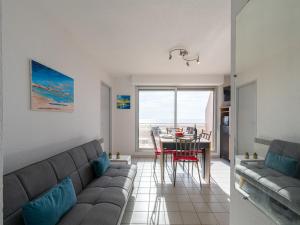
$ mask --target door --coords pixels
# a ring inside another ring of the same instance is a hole
[[[256,82],[252,82],[252,83],[238,87],[237,92],[237,140],[238,154],[242,154],[246,152],[250,152],[250,153],[254,152],[254,140],[256,136],[257,128],[257,87]]]
[[[215,116],[214,109],[214,93],[212,89],[191,88],[177,87],[137,87],[136,91],[136,101],[137,105],[136,122],[137,131],[136,136],[136,149],[139,151],[153,151],[153,145],[150,133],[151,129],[155,129],[162,133],[166,133],[167,128],[172,128],[177,127],[181,128],[185,131],[190,127],[194,128],[195,124],[200,133],[202,129],[208,132],[212,131],[211,141],[214,142],[214,120]],[[211,147],[215,147],[213,143]]]
[[[101,131],[101,135],[104,141],[103,146],[104,151],[109,152],[111,152],[111,88],[107,85],[103,83],[101,83],[101,111],[100,109],[101,115],[101,128],[100,126]]]

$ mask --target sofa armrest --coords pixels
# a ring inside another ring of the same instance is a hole
[[[243,164],[246,165],[244,164],[249,165],[264,165],[265,161],[264,159],[254,159],[250,160],[252,159],[249,159],[245,160],[241,160],[240,163],[242,166]]]

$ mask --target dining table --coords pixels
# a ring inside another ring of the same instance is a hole
[[[208,185],[210,182],[210,171],[211,151],[211,141],[206,139],[200,138],[202,139],[196,138],[198,139],[198,143],[197,144],[199,148],[203,149],[203,157],[200,157],[201,171],[201,176]],[[160,159],[161,169],[161,177],[162,181],[164,181],[165,165],[165,155],[163,151],[169,149],[177,150],[176,149],[176,137],[170,135],[160,134],[160,141],[162,152]],[[186,135],[180,138],[189,138],[194,139],[194,137],[190,135]]]

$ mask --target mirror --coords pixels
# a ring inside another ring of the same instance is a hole
[[[236,123],[237,131],[235,147],[235,188],[246,198],[276,223],[289,225],[300,224],[300,120],[300,4],[300,0],[250,0],[236,18],[236,75],[235,81],[236,105]]]

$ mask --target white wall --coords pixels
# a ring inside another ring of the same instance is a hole
[[[251,0],[243,10],[237,19],[237,42],[236,61],[237,65],[236,72],[238,76],[236,80],[237,86],[256,80],[257,84],[257,136],[270,139],[277,138],[296,142],[300,142],[300,119],[299,115],[300,107],[300,70],[299,66],[300,56],[300,46],[299,42],[300,38],[300,2],[297,0]],[[251,225],[249,224],[264,225],[272,224],[274,223],[247,201],[241,200],[241,196],[238,192],[234,190],[233,184],[234,180],[232,178],[231,201],[231,225]],[[263,153],[266,149],[256,144],[256,151]],[[232,176],[234,169],[233,164],[232,167]]]
[[[135,86],[152,86],[173,86],[217,86],[223,84],[224,80],[224,76],[219,75],[199,76],[154,76],[140,76],[114,77],[112,98],[113,100],[112,104],[113,120],[113,136],[112,145],[113,153],[119,152],[122,154],[141,155],[145,155],[145,152],[141,153],[135,152]],[[120,110],[116,109],[116,94],[127,95],[131,95],[131,110]]]
[[[48,16],[46,12],[36,6],[36,1],[32,0],[21,1],[15,0],[8,0],[3,2],[3,99],[4,110],[3,115],[3,139],[4,161],[4,174],[11,171],[88,141],[101,136],[100,131],[100,85],[101,79],[110,84],[109,78],[99,69],[96,61],[79,48],[80,44],[73,41],[72,37],[65,29],[61,28],[59,23]],[[75,108],[74,113],[30,111],[30,82],[29,59],[34,59],[74,78],[75,84]]]

